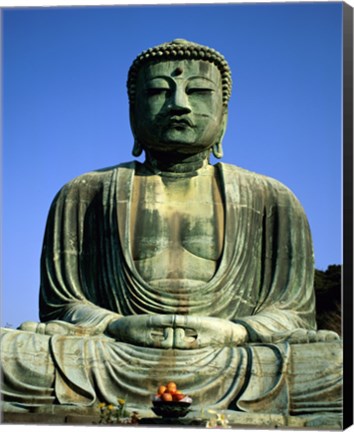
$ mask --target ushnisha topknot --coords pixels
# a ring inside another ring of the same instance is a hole
[[[227,62],[221,54],[212,48],[182,39],[174,39],[174,40],[148,49],[144,51],[136,57],[129,70],[127,84],[129,102],[132,107],[135,101],[137,75],[140,69],[144,64],[151,63],[155,63],[166,60],[178,60],[183,59],[202,60],[214,63],[220,71],[222,79],[222,85],[223,103],[226,107],[230,98],[232,85],[231,75],[231,71]]]

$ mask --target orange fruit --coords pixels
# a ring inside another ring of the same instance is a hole
[[[166,392],[161,395],[161,399],[166,402],[168,401],[168,402],[173,400],[173,397],[171,393]]]
[[[176,383],[175,383],[171,381],[171,382],[168,383],[167,386],[166,385],[168,391],[172,394],[176,392],[177,391],[177,387]]]
[[[162,385],[161,384],[158,388],[157,392],[160,396],[161,395],[166,391],[166,386]]]
[[[179,401],[181,400],[186,396],[183,394],[179,391],[178,391],[172,395],[173,397],[173,401]]]

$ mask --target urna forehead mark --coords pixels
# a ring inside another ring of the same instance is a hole
[[[179,67],[176,67],[173,71],[171,75],[172,77],[177,76],[181,76],[179,75],[183,74],[183,68],[181,66],[177,66]]]

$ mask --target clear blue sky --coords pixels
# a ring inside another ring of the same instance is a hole
[[[61,186],[76,176],[91,170],[130,160],[133,141],[130,130],[126,92],[126,77],[129,66],[137,54],[149,47],[178,37],[192,40],[213,47],[224,54],[232,69],[234,87],[229,109],[228,129],[224,141],[224,161],[276,178],[290,187],[300,200],[308,216],[313,236],[317,268],[324,269],[330,264],[341,264],[341,92],[342,68],[341,47],[342,3],[295,3],[291,4],[255,4],[172,6],[11,9],[3,11],[3,239],[2,323],[16,326],[26,320],[38,320],[39,262],[46,218],[51,201]]]

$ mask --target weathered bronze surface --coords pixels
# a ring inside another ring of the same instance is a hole
[[[183,40],[177,40],[143,52],[133,64],[129,73],[128,89],[135,156],[145,152],[145,163],[133,162],[82,175],[64,186],[55,198],[48,217],[41,262],[40,323],[24,322],[18,330],[4,330],[2,337],[3,394],[6,410],[25,409],[34,405],[67,404],[90,407],[100,401],[115,403],[117,397],[126,398],[132,406],[147,409],[158,384],[172,380],[193,398],[193,407],[236,410],[248,413],[294,415],[321,413],[331,415],[341,413],[341,341],[334,332],[316,331],[313,283],[313,249],[307,219],[300,204],[290,190],[276,180],[221,162],[213,166],[208,162],[211,151],[219,159],[222,155],[222,141],[227,119],[227,105],[231,90],[231,75],[225,59],[214,50]]]

